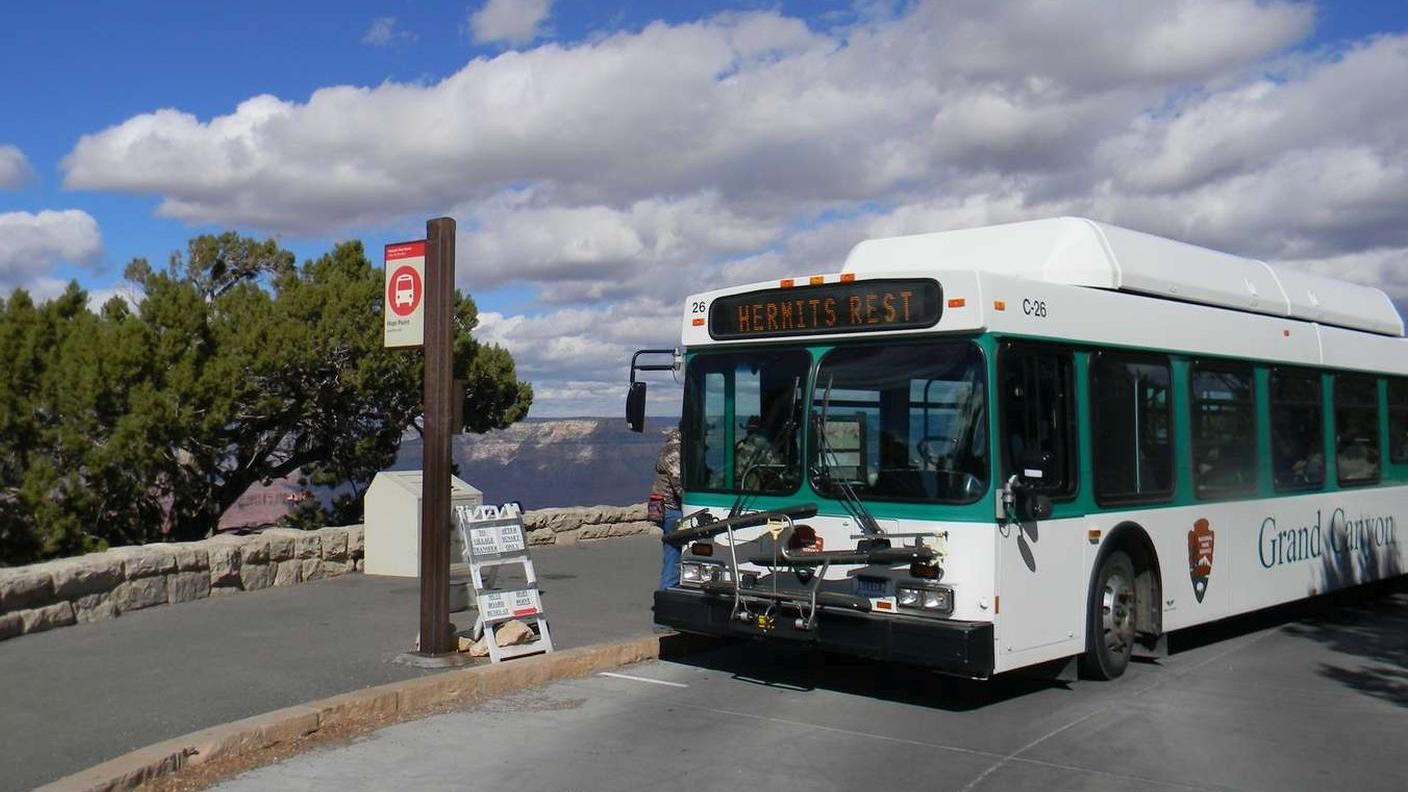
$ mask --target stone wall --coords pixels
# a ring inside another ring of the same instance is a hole
[[[363,527],[351,526],[315,530],[271,529],[246,535],[223,534],[207,540],[185,543],[165,543],[121,548],[22,567],[0,568],[0,640],[62,626],[111,618],[143,608],[338,576],[363,569]],[[531,545],[564,545],[659,532],[658,527],[646,521],[644,505],[629,507],[608,506],[546,509],[525,512],[523,516]]]
[[[660,527],[646,521],[645,505],[625,507],[606,506],[544,509],[524,511],[523,518],[530,545],[564,545],[626,536],[650,534],[659,535]]]
[[[111,618],[143,608],[341,575],[362,569],[363,533],[361,525],[306,531],[278,528],[244,536],[228,534],[197,542],[152,544],[128,547],[22,567],[0,569],[0,640],[56,627]]]

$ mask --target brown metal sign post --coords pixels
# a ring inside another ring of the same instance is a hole
[[[454,299],[456,222],[451,218],[438,218],[427,221],[424,345],[424,423],[421,532],[420,543],[420,654],[426,656],[446,655],[455,652],[453,630],[449,616],[450,520],[450,474],[453,406],[452,338]]]

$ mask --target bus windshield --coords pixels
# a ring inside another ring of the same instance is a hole
[[[987,491],[989,474],[984,365],[981,349],[973,342],[956,340],[925,344],[841,347],[829,352],[820,363],[813,393],[811,451],[812,484],[823,496],[840,497],[843,484],[848,484],[859,499],[959,503],[973,502]]]
[[[800,431],[810,357],[805,350],[760,350],[698,355],[687,366],[682,422],[684,441],[683,477],[685,489],[737,493],[788,494],[796,491],[801,482]]]

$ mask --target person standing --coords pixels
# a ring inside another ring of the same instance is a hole
[[[682,517],[680,445],[680,431],[672,428],[667,434],[655,465],[655,478],[650,495],[649,512],[650,519],[661,526],[664,534],[672,532]],[[663,544],[663,559],[659,585],[661,590],[678,585],[681,550],[676,545]]]

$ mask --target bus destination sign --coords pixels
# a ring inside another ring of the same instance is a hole
[[[933,279],[876,279],[770,289],[725,296],[713,300],[709,310],[709,331],[712,338],[719,340],[928,328],[937,324],[942,314],[942,288]]]

